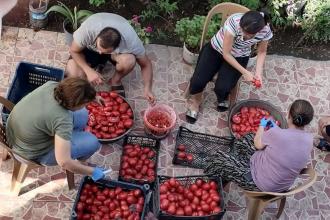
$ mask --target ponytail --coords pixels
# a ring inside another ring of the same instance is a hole
[[[243,30],[249,34],[255,34],[264,28],[266,24],[267,25],[270,24],[270,17],[268,12],[264,10],[259,11],[249,11],[245,13],[242,17],[240,21],[240,26]]]
[[[302,127],[309,124],[312,120],[314,115],[314,111],[312,106],[308,101],[304,100],[297,100],[293,102],[290,108],[289,113],[292,119],[293,124],[298,127]]]

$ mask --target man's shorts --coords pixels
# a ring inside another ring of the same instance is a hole
[[[116,65],[116,61],[112,60],[110,54],[100,54],[92,50],[86,48],[81,52],[84,54],[86,61],[92,68],[96,68],[99,65],[105,65],[107,61],[111,62],[114,66]],[[69,59],[72,59],[71,55]]]

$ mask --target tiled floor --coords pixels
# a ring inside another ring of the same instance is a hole
[[[316,124],[319,117],[325,115],[330,115],[330,62],[320,62],[281,56],[268,56],[265,68],[264,86],[258,90],[243,82],[240,89],[239,100],[250,98],[258,98],[272,102],[285,114],[290,103],[297,98],[302,98],[310,100],[315,108],[316,116],[308,130],[316,133]],[[25,181],[22,195],[18,197],[10,196],[9,189],[13,162],[9,160],[1,163],[0,174],[0,219],[68,219],[75,195],[77,190],[69,191],[66,183],[65,176],[59,167],[50,167],[33,170]],[[215,109],[215,96],[212,90],[213,84],[209,85],[205,94],[205,101],[200,118],[195,125],[187,124],[184,120],[185,102],[181,95],[192,72],[193,68],[182,61],[181,48],[170,47],[158,45],[147,45],[148,56],[153,60],[154,76],[154,90],[160,103],[166,103],[174,107],[179,117],[176,129],[180,125],[184,125],[190,129],[220,136],[229,134],[227,123],[227,113],[218,113]],[[68,57],[68,49],[65,45],[64,34],[44,31],[38,32],[22,28],[5,27],[3,40],[0,44],[0,94],[5,95],[18,63],[22,60],[64,68]],[[280,219],[330,219],[330,155],[314,149],[312,163],[319,176],[317,182],[309,189],[288,199],[284,212]],[[124,84],[129,101],[134,107],[137,120],[133,132],[139,134],[143,133],[141,115],[148,105],[142,96],[142,83],[139,69],[137,68],[125,79]],[[159,166],[159,174],[168,175],[179,175],[202,174],[200,170],[189,169],[172,165],[172,159],[176,130],[168,138],[162,141]],[[228,211],[223,219],[246,219],[246,202],[240,189],[233,184],[226,191],[225,197]],[[118,170],[121,148],[119,143],[104,145],[101,150],[89,160],[93,163],[107,167],[111,166],[114,170]],[[263,214],[262,219],[274,219],[275,206],[270,206]],[[80,182],[81,176],[76,175],[76,184]],[[116,173],[111,177],[116,178]]]

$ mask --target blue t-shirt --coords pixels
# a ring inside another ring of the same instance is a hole
[[[250,160],[251,174],[256,185],[261,191],[280,192],[288,190],[294,182],[303,168],[305,168],[310,158],[313,145],[313,136],[305,131],[296,129],[283,129],[276,127],[277,128],[272,128],[264,133],[261,139],[262,144],[266,145],[265,149],[256,151],[252,156]]]

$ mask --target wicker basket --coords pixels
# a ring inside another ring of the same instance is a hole
[[[285,118],[282,114],[275,106],[270,103],[266,101],[254,99],[250,99],[246,100],[243,100],[239,102],[236,103],[231,109],[229,113],[228,121],[228,125],[230,129],[231,134],[234,135],[234,133],[232,130],[232,122],[231,120],[232,116],[239,112],[242,107],[256,107],[261,108],[268,111],[274,118],[276,120],[280,122],[280,127],[283,128],[287,128],[287,122]]]

